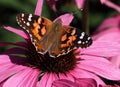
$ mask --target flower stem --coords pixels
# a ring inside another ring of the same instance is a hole
[[[89,0],[85,0],[85,1],[82,13],[82,28],[84,32],[87,32],[85,33],[89,35],[90,32],[89,27],[89,16],[88,18],[89,14]]]

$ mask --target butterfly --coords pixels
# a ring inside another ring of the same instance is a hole
[[[16,18],[19,25],[29,33],[31,37],[32,42],[36,48],[36,50],[38,53],[45,54],[47,52],[49,53],[50,57],[59,57],[59,56],[68,54],[71,51],[80,47],[83,48],[89,47],[92,43],[92,38],[87,35],[79,29],[70,26],[64,25],[62,25],[62,23],[61,19],[59,19],[54,22],[44,17],[39,16],[30,14],[26,14],[23,13],[19,14],[18,14]]]

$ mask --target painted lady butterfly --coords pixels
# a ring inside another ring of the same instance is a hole
[[[85,48],[91,45],[92,43],[92,39],[87,35],[79,29],[77,29],[73,27],[64,25],[62,27],[62,23],[61,19],[59,19],[54,22],[53,22],[46,18],[37,16],[38,15],[26,14],[22,13],[22,14],[17,15],[17,21],[20,26],[26,30],[30,34],[32,42],[35,46],[37,51],[38,52],[42,54],[45,54],[47,51],[51,57],[58,57],[62,55],[64,55],[68,53],[72,50],[79,48],[79,47],[84,48]]]

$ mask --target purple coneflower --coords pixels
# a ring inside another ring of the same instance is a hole
[[[69,80],[73,82],[78,78],[92,78],[96,80],[98,86],[100,84],[104,85],[105,84],[100,77],[102,77],[111,80],[120,80],[120,69],[115,66],[107,60],[104,58],[113,56],[118,55],[120,50],[120,46],[117,42],[101,41],[93,41],[93,43],[90,48],[82,49],[81,48],[76,51],[71,51],[69,54],[61,56],[58,58],[51,58],[47,53],[44,55],[37,53],[35,48],[31,41],[29,34],[26,31],[13,28],[9,26],[4,26],[5,29],[10,31],[20,36],[25,39],[25,42],[10,43],[8,42],[0,42],[0,47],[6,46],[13,45],[14,47],[7,50],[1,54],[0,55],[0,86],[3,87],[51,87],[53,82],[53,81],[63,79]],[[66,14],[59,17],[60,18],[61,18],[64,25],[68,25],[71,21],[73,17],[73,16],[69,14]],[[35,12],[36,15],[40,15],[41,11],[40,7],[42,7],[42,0],[38,0],[38,1]]]

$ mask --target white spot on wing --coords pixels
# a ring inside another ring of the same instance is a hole
[[[18,17],[16,17],[17,23],[18,21]]]
[[[25,27],[22,28],[25,29]]]
[[[17,23],[20,25],[20,23],[18,21]]]
[[[28,21],[32,21],[32,20],[31,17],[32,19],[32,14],[29,14]]]
[[[21,20],[23,21],[25,19],[22,18]]]
[[[19,25],[22,27],[22,25],[20,23]]]
[[[90,40],[90,37],[86,38],[89,40]]]
[[[78,44],[81,44],[83,42],[79,41],[78,40]]]
[[[85,44],[85,42],[82,42],[82,44]]]
[[[32,36],[33,35],[29,34],[31,39],[32,41]]]
[[[77,49],[77,47],[72,48],[75,49]]]
[[[82,39],[83,39],[83,38],[85,34],[86,33],[82,32],[80,37],[78,38]]]
[[[85,42],[88,43],[88,41]]]
[[[30,23],[28,22],[25,24],[28,26],[30,26]]]
[[[26,23],[24,20],[23,23]]]
[[[29,30],[25,30],[28,32],[29,34]]]
[[[83,39],[83,36],[78,37],[81,39]]]
[[[22,12],[22,17],[24,17],[24,14]]]

